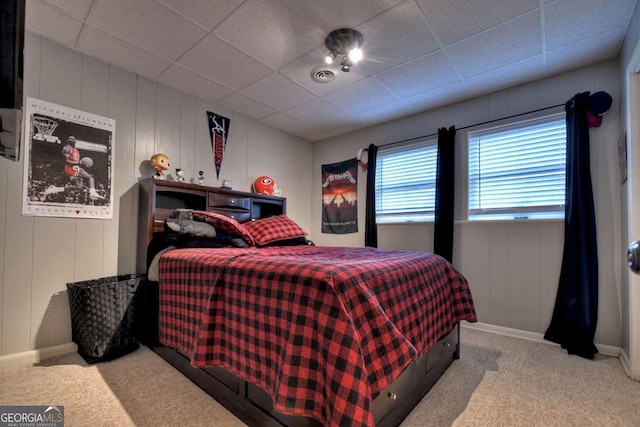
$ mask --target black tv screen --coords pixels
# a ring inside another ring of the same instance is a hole
[[[23,61],[25,18],[25,0],[0,0],[0,108],[11,109],[22,108],[23,100]]]

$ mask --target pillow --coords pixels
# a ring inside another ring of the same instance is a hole
[[[196,238],[205,238],[214,239],[216,236],[216,232],[215,227],[207,223],[188,219],[184,219],[168,218],[165,223],[166,225],[171,231],[191,237]]]
[[[239,223],[237,220],[214,212],[193,210],[193,220],[204,222],[213,226],[216,230],[216,232],[220,232],[239,237],[243,240],[251,247],[254,243],[251,236],[247,231],[244,225]]]
[[[276,241],[263,245],[259,246],[316,246],[313,242],[309,240],[304,237],[297,237],[297,238],[281,240]]]
[[[284,214],[282,215],[274,216],[253,221],[244,224],[246,230],[256,244],[263,246],[278,241],[294,239],[306,236],[307,234],[302,228]]]
[[[250,246],[245,239],[236,235],[228,234],[222,231],[218,231],[214,242],[218,244],[218,247],[228,247],[247,248]]]

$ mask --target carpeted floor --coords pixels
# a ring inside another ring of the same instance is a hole
[[[592,361],[569,355],[559,347],[463,328],[462,333],[461,359],[454,362],[430,392],[404,421],[401,427],[453,426],[640,426],[640,383],[632,381],[626,376],[618,359],[601,356]],[[66,426],[245,426],[239,420],[147,348],[142,346],[138,351],[110,362],[88,365],[75,353],[47,360],[35,366],[20,366],[0,369],[0,405],[64,405]]]

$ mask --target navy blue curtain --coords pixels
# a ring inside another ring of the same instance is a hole
[[[587,119],[587,112],[589,105],[589,91],[576,95],[566,103],[567,150],[564,249],[558,289],[552,318],[544,338],[559,344],[570,353],[590,359],[598,352],[593,342],[597,323],[598,295],[598,267],[595,214],[590,169],[589,129]]]
[[[435,213],[434,230],[434,253],[440,255],[452,263],[453,237],[454,203],[455,152],[455,142],[456,128],[453,126],[448,129],[442,127],[438,131],[438,150],[436,180]]]
[[[375,197],[376,165],[378,147],[372,144],[370,144],[367,150],[367,179],[365,216],[365,246],[378,248],[377,235],[376,212],[375,206],[376,204]]]

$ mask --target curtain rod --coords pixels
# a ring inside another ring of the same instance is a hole
[[[458,128],[455,130],[462,130],[474,127],[492,123],[525,115],[560,107],[566,105],[563,103],[530,111],[509,116],[497,119],[490,120],[483,122]],[[424,135],[420,136],[397,141],[384,144],[377,146],[379,147],[383,147],[412,141],[425,138],[436,136],[439,134],[437,133],[431,133],[433,134]]]

